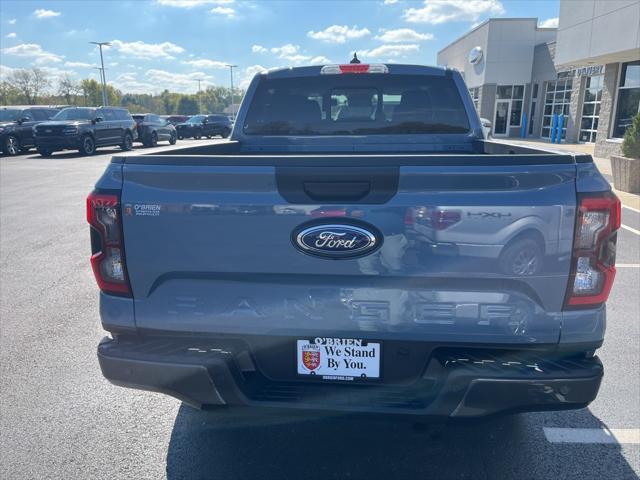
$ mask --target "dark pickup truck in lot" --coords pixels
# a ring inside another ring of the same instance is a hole
[[[58,113],[59,108],[40,106],[9,106],[0,108],[0,149],[4,155],[14,156],[21,152],[25,152],[35,146],[33,134],[33,127],[42,122],[47,121]]]
[[[284,69],[256,75],[246,92],[230,141],[145,155],[116,155],[86,201],[92,251],[91,263],[99,287],[101,323],[110,334],[97,347],[102,374],[114,384],[166,393],[197,407],[241,405],[465,418],[510,412],[583,408],[596,397],[604,370],[595,352],[602,345],[605,328],[605,304],[615,276],[616,232],[620,224],[620,204],[589,156],[535,150],[487,140],[460,73],[448,69],[394,64],[345,64]]]
[[[122,150],[127,151],[133,149],[133,141],[137,139],[137,132],[136,123],[126,109],[111,107],[90,108],[84,107],[70,107],[62,110],[49,121],[40,124],[34,127],[35,143],[39,153],[43,156],[48,156],[58,150],[77,150],[83,155],[93,155],[98,147],[115,146],[120,146]]]

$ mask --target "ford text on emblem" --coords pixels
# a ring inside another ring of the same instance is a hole
[[[303,252],[312,255],[328,258],[341,259],[361,256],[372,252],[380,246],[382,237],[375,229],[369,227],[344,223],[317,223],[304,225],[294,231],[292,240],[295,246]]]

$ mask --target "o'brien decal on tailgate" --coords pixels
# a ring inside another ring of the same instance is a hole
[[[127,216],[153,216],[151,217],[159,216],[161,211],[161,205],[157,204],[124,204],[124,215]]]

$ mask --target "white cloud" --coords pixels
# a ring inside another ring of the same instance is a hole
[[[401,29],[387,30],[382,29],[380,35],[376,36],[375,38],[384,42],[392,43],[407,42],[412,42],[430,40],[434,38],[433,34],[429,33],[420,33],[408,28],[399,28]]]
[[[311,65],[323,65],[332,63],[330,59],[324,56],[315,56],[317,57],[310,58],[308,62],[307,63]]]
[[[302,54],[300,51],[300,45],[286,44],[279,47],[274,47],[270,49],[270,52],[274,54],[279,58],[295,64],[307,63],[308,64],[317,64],[330,63],[330,60],[324,56],[317,56]]]
[[[314,39],[324,41],[328,43],[333,43],[342,44],[349,40],[361,38],[370,34],[371,32],[366,28],[359,29],[357,26],[350,27],[346,25],[332,25],[321,31],[316,32],[312,30],[307,33],[307,36]]]
[[[33,12],[34,16],[39,19],[43,19],[57,17],[61,15],[61,13],[56,11],[44,9],[38,9]]]
[[[17,70],[17,69],[4,65],[0,65],[0,80],[2,80],[8,78],[13,72]]]
[[[423,7],[406,9],[403,14],[404,19],[408,22],[417,23],[440,24],[453,21],[469,21],[474,22],[485,15],[501,15],[506,12],[500,0],[425,0]]]
[[[68,67],[79,68],[92,68],[95,66],[94,65],[84,62],[80,62],[68,61],[64,63],[64,66]]]
[[[130,42],[126,42],[118,40],[113,40],[111,43],[114,48],[121,54],[125,56],[150,59],[155,58],[174,59],[174,54],[184,53],[184,48],[170,42],[166,42],[155,44],[151,44],[140,41]]]
[[[253,45],[252,48],[252,52],[255,53],[267,53],[268,51],[268,49],[260,45]]]
[[[115,67],[119,65],[119,62],[111,62],[107,64],[109,65],[107,66],[114,67]]]
[[[399,0],[384,0],[384,4],[389,5],[398,3]]]
[[[34,59],[36,64],[53,63],[60,62],[63,60],[64,56],[59,55],[43,50],[41,46],[37,44],[21,44],[11,47],[2,49],[2,52],[7,55]]]
[[[234,2],[234,0],[157,0],[157,4],[164,6],[183,8],[187,8],[188,9],[201,6],[213,5],[230,4]]]
[[[298,53],[300,48],[299,45],[287,44],[280,47],[274,47],[270,49],[271,53],[275,54],[279,56],[279,58],[287,58],[294,55]]]
[[[16,24],[17,20],[18,19],[13,18],[13,19],[8,20],[8,22],[11,26],[12,25]]]
[[[217,6],[208,11],[214,14],[223,15],[229,18],[234,17],[236,12],[233,8],[229,7]]]
[[[254,76],[258,73],[263,73],[268,71],[268,69],[260,65],[253,65],[246,68],[243,73],[240,79],[239,88],[246,89],[249,85]]]
[[[201,89],[214,84],[212,77],[202,72],[194,72],[187,74],[183,74],[156,69],[151,69],[146,71],[145,76],[145,80],[153,86],[153,91],[160,91],[166,89],[184,93],[196,91],[198,86],[198,79],[201,79]]]
[[[16,38],[17,36],[18,35],[14,32],[13,32],[6,34],[6,38]]]
[[[400,44],[398,45],[383,45],[371,50],[364,50],[358,53],[358,55],[363,57],[378,58],[385,56],[390,57],[397,57],[412,53],[415,53],[419,51],[419,44]]]
[[[541,28],[558,28],[559,21],[559,17],[554,17],[541,21],[538,26]]]
[[[212,68],[221,69],[228,68],[226,63],[221,61],[217,61],[206,59],[198,59],[196,60],[191,60],[185,61],[182,63],[190,65],[197,68]]]

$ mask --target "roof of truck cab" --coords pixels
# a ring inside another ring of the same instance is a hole
[[[420,65],[400,64],[385,64],[388,68],[390,74],[421,75],[444,76],[447,72],[452,70],[444,67]],[[320,75],[320,71],[324,65],[317,65],[313,66],[293,67],[287,67],[268,71],[262,74],[265,77],[271,79],[299,77],[316,76]],[[372,65],[378,62],[371,62]]]

